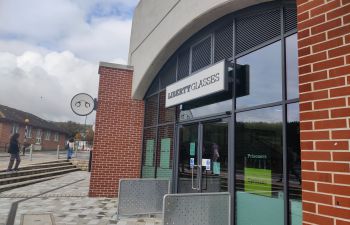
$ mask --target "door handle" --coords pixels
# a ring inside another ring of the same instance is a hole
[[[193,165],[193,167],[191,169],[192,185],[192,190],[198,190],[198,181],[197,183],[197,187],[194,187],[194,167],[198,167],[198,165]]]
[[[197,179],[197,189],[195,190],[200,191],[201,191],[201,183],[202,169],[202,165],[201,165],[197,167],[199,168],[198,169],[197,174],[198,172]]]

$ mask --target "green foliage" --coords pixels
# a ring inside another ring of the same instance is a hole
[[[66,121],[68,122],[56,122],[56,125],[64,129],[68,132],[69,135],[67,136],[71,137],[75,137],[75,138],[79,137],[78,139],[84,140],[84,137],[86,131],[86,140],[92,143],[93,139],[93,135],[92,126],[87,124],[85,128],[85,125],[83,124],[79,124],[75,122],[71,121]]]

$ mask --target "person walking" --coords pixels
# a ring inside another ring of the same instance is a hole
[[[14,133],[11,137],[10,139],[10,143],[8,151],[9,154],[10,152],[10,159],[9,164],[7,170],[7,172],[15,171],[16,173],[18,170],[18,168],[21,161],[20,156],[20,150],[18,141],[19,135],[18,133]],[[16,163],[14,169],[12,169],[13,165],[15,160],[16,160]]]
[[[73,154],[74,144],[74,138],[70,138],[67,145],[68,145],[67,154],[67,160],[71,159]]]

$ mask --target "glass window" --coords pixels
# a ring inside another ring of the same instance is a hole
[[[230,99],[220,102],[219,102],[204,106],[190,109],[186,110],[180,110],[179,119],[181,121],[189,120],[192,119],[221,113],[230,112],[231,114],[232,108],[232,100]]]
[[[59,134],[60,133],[56,132],[54,137],[54,141],[58,142],[59,140]]]
[[[160,93],[159,106],[159,124],[167,123],[176,121],[175,120],[175,117],[176,107],[165,108],[165,91],[164,91]]]
[[[290,212],[291,224],[293,225],[302,224],[302,215],[301,192],[301,170],[300,147],[300,136],[299,103],[295,103],[287,106],[287,144],[288,158],[289,180],[289,194]]]
[[[158,146],[156,156],[156,166],[157,164],[156,177],[159,178],[169,178],[169,180],[172,176],[172,163],[173,150],[174,142],[173,144],[174,136],[174,125],[166,125],[168,126],[163,126],[159,127],[158,132]]]
[[[50,140],[51,136],[51,132],[50,131],[46,131],[45,140]]]
[[[155,128],[149,128],[144,130],[143,151],[142,156],[143,156],[142,163],[142,178],[154,178],[155,176],[155,160],[154,160],[156,148],[156,133],[157,129]]]
[[[235,155],[236,173],[236,213],[237,225],[256,224],[265,225],[280,225],[284,223],[283,173],[282,119],[282,106],[277,106],[268,108],[249,111],[236,114],[237,121],[236,128],[236,151]],[[250,215],[254,212],[254,216]]]
[[[192,73],[202,68],[211,64],[211,37],[209,37],[207,38],[194,46],[193,45],[192,52],[192,69],[191,71]]]
[[[282,70],[281,65],[281,43],[280,41],[260,49],[242,57],[237,60],[237,64],[242,65],[246,65],[249,72],[247,82],[249,82],[248,87],[248,92],[247,90],[243,96],[237,97],[236,104],[237,102],[237,108],[242,108],[254,106],[278,101],[282,101],[282,78],[281,74]]]
[[[27,135],[26,133],[27,137],[27,138],[31,138],[32,136],[32,127],[31,126],[27,126]]]
[[[41,144],[42,130],[40,129],[38,129],[36,133],[36,144]]]
[[[286,38],[286,65],[287,85],[287,98],[290,99],[297,98],[299,97],[299,93],[298,84],[299,84],[298,77],[298,56],[297,37],[297,33]]]
[[[11,130],[12,134],[19,133],[19,125],[15,123],[12,125],[12,132]]]
[[[145,102],[145,127],[150,126],[156,125],[157,124],[158,108],[158,95],[154,95],[154,96],[147,98]]]

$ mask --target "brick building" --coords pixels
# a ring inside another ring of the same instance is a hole
[[[168,178],[172,181],[172,191],[178,193],[229,191],[232,196],[232,224],[241,225],[321,224],[332,225],[350,225],[350,0],[315,0],[281,1],[257,0],[149,1],[141,0],[135,9],[129,53],[129,66],[100,63],[99,107],[97,111],[95,141],[90,191],[90,196],[116,196],[118,179],[127,177]]]
[[[53,150],[57,149],[58,144],[63,148],[67,136],[67,132],[62,129],[51,122],[42,119],[30,113],[22,111],[2,105],[0,105],[0,151],[6,151],[11,135],[16,132],[20,134],[19,142],[22,146],[24,142],[25,127],[27,126],[27,143],[33,144],[35,150]]]

